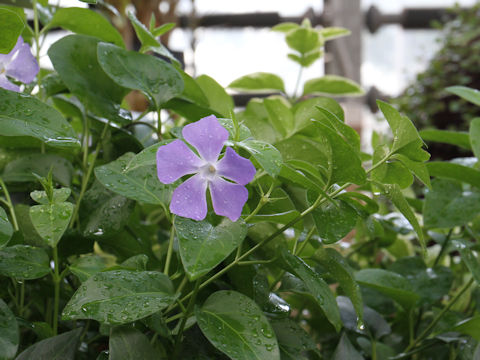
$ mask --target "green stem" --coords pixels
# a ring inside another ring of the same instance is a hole
[[[369,169],[366,172],[367,174],[371,172],[380,166],[384,163],[391,157],[392,153],[390,151],[385,157],[375,164]]]
[[[447,304],[437,315],[422,333],[411,343],[409,345],[402,353],[407,353],[416,346],[416,345],[427,337],[431,331],[441,319],[445,314],[458,300],[470,287],[473,284],[474,280],[472,277],[459,291]]]
[[[303,73],[303,69],[304,69],[302,65],[301,65],[299,70],[295,86],[293,93],[293,95],[292,99],[295,99],[297,94],[301,79]]]
[[[53,272],[54,292],[54,298],[53,321],[53,332],[56,336],[58,332],[58,321],[59,307],[60,285],[61,278],[60,277],[58,255],[57,247],[55,245],[53,248],[54,274]]]
[[[371,360],[377,360],[377,355],[376,344],[376,340],[372,338],[371,343],[371,350],[372,354],[371,356]]]
[[[175,228],[172,221],[172,225],[170,235],[168,248],[167,253],[166,260],[164,268],[164,274],[169,275],[169,269],[173,252],[174,238],[175,232]]]
[[[6,186],[2,178],[0,176],[0,187],[2,188],[3,192],[5,195],[5,203],[9,209],[9,210],[11,217],[13,226],[15,231],[19,231],[19,228],[13,204],[11,200],[10,195]]]
[[[89,123],[88,118],[85,114],[84,116],[83,123],[83,135],[82,139],[83,155],[83,162],[82,160],[83,168],[83,172],[87,171],[88,165],[88,160],[89,140]]]
[[[78,198],[76,204],[72,217],[70,224],[70,228],[74,228],[73,227],[77,217],[81,202],[87,189],[88,184],[97,158],[100,150],[101,142],[105,135],[109,125],[109,121],[105,125],[100,138],[98,142],[91,162],[88,167],[86,175],[83,177],[82,181],[81,190]]]
[[[192,312],[196,297],[200,288],[200,279],[198,279],[195,284],[195,286],[193,292],[186,310],[180,324],[179,330],[175,341],[175,345],[173,355],[173,359],[177,358],[181,343],[186,322],[191,312]]]
[[[25,294],[25,280],[22,280],[20,287],[20,293],[19,312],[19,316],[22,317],[23,317],[24,308]]]
[[[314,225],[309,231],[305,239],[298,248],[299,249],[294,250],[294,254],[298,256],[302,253],[303,250],[306,246],[310,239],[313,235],[316,229]]]
[[[263,206],[269,202],[269,199],[274,187],[274,186],[273,182],[267,193],[262,195],[256,207],[244,220],[246,222],[248,222],[252,218],[260,211]]]
[[[157,133],[158,141],[161,141],[162,139],[162,130],[161,125],[162,127],[161,118],[161,110],[159,107],[157,110]]]
[[[409,338],[409,345],[413,343],[415,334],[414,333],[414,314],[413,309],[409,309],[408,314],[408,320]]]
[[[443,243],[440,251],[434,262],[434,266],[438,264],[442,258],[445,252],[452,234],[453,230],[453,229],[454,228],[450,229]]]

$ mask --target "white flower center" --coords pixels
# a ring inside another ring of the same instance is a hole
[[[203,178],[210,181],[214,179],[217,175],[216,174],[217,170],[216,169],[216,164],[214,163],[206,163],[206,164],[200,167],[200,171],[199,172]]]

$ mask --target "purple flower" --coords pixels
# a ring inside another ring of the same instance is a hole
[[[206,217],[207,211],[206,190],[209,189],[211,196],[213,208],[216,214],[227,217],[234,222],[240,217],[242,209],[248,198],[248,192],[244,185],[252,180],[256,171],[251,161],[238,155],[232,148],[227,147],[223,157],[219,159],[220,153],[229,135],[228,131],[220,125],[215,116],[211,115],[184,127],[182,133],[185,140],[198,151],[199,157],[181,140],[175,140],[168,144],[160,147],[157,152],[157,171],[159,180],[163,183],[169,184],[188,174],[195,174],[184,182],[174,190],[169,211],[180,216],[197,220],[202,220]]]
[[[0,54],[0,87],[9,90],[19,92],[20,87],[10,82],[7,77],[8,76],[24,83],[28,83],[32,82],[39,70],[39,66],[35,58],[31,53],[29,45],[24,42],[22,37],[20,35],[15,46],[9,54]]]

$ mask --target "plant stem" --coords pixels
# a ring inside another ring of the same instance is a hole
[[[459,291],[447,304],[437,315],[422,333],[411,343],[409,345],[402,353],[406,353],[413,349],[417,344],[423,340],[428,336],[430,332],[441,319],[443,316],[469,288],[475,280],[472,277]]]
[[[157,133],[158,141],[161,141],[162,139],[162,129],[161,114],[161,110],[159,107],[157,110]]]
[[[452,234],[453,230],[453,229],[454,228],[450,229],[442,245],[441,249],[434,262],[434,266],[438,264],[442,258],[445,252]]]
[[[0,176],[0,187],[2,188],[3,192],[5,195],[5,199],[4,203],[6,204],[9,209],[9,210],[11,217],[13,226],[15,231],[19,230],[17,219],[15,213],[13,204],[11,200],[10,195],[6,186],[2,178]]]
[[[413,343],[415,334],[414,333],[414,318],[413,309],[409,309],[408,314],[408,320],[409,338],[409,345]]]
[[[34,34],[36,49],[36,59],[39,66],[40,66],[40,46],[39,35],[40,37],[39,27],[38,10],[37,8],[38,2],[37,0],[33,0],[32,6],[33,4],[34,20]],[[41,82],[41,76],[38,76],[37,84],[40,90]]]
[[[186,322],[191,312],[192,312],[196,297],[200,288],[200,279],[198,279],[195,284],[195,286],[193,292],[186,310],[180,324],[179,330],[175,341],[175,345],[173,355],[173,359],[177,358],[181,343]]]
[[[372,354],[371,356],[371,360],[377,360],[377,356],[376,343],[376,339],[372,339],[371,342],[371,350]]]
[[[83,156],[82,165],[83,163],[83,172],[87,171],[88,164],[88,160],[89,140],[89,123],[88,118],[84,113],[83,120],[83,134],[82,138]]]
[[[101,139],[103,139],[105,135],[108,128],[109,123],[108,121],[105,125],[100,138],[98,142],[90,164],[89,164],[86,175],[83,177],[82,181],[81,190],[74,210],[70,224],[70,228],[72,228],[76,220],[81,202],[86,191],[97,157],[100,150],[101,143]]]
[[[295,99],[296,97],[297,92],[299,87],[301,78],[303,73],[303,66],[301,65],[298,73],[296,82],[295,87],[293,92],[293,96],[292,99]]]
[[[60,285],[61,277],[60,279],[59,266],[57,246],[54,246],[53,249],[54,272],[53,274],[54,290],[54,298],[53,321],[53,332],[55,336],[58,332],[58,321],[59,305]]]
[[[22,280],[20,287],[20,293],[19,312],[19,316],[22,317],[23,317],[24,308],[25,294],[25,280]]]
[[[170,235],[169,242],[166,259],[164,270],[164,274],[165,274],[168,276],[171,259],[173,252],[174,238],[175,232],[175,228],[173,223],[172,221],[172,225]]]

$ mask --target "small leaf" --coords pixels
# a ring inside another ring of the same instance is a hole
[[[327,319],[335,328],[338,332],[341,328],[341,321],[338,307],[333,294],[326,282],[310,267],[301,259],[284,249],[281,253],[282,259],[287,271],[295,275],[302,280],[308,292],[322,309]]]
[[[17,137],[26,136],[35,138],[53,147],[79,147],[80,143],[77,138],[75,132],[68,122],[53,108],[41,101],[33,97],[0,88],[0,97],[2,101],[0,108],[0,120],[2,124],[0,128],[0,135],[10,137],[12,136]]]
[[[209,296],[203,306],[195,309],[195,315],[199,326],[203,333],[214,346],[234,360],[280,360],[280,354],[276,337],[274,332],[266,317],[256,303],[246,296],[235,291],[218,291]]]
[[[278,76],[274,74],[263,72],[255,73],[243,76],[235,80],[228,85],[228,89],[229,88],[236,90],[248,92],[248,91],[261,92],[271,92],[276,91],[285,92],[284,83],[282,79]]]
[[[365,269],[357,272],[355,276],[358,283],[375,289],[396,301],[405,309],[409,309],[413,307],[419,299],[419,297],[414,291],[409,281],[402,276],[396,273],[381,269]]]
[[[19,16],[14,12],[4,8],[0,8],[0,34],[3,34],[0,38],[0,54],[6,54],[10,53],[15,46],[20,35],[21,35],[25,25],[20,16]]]
[[[165,23],[160,26],[155,28],[152,32],[152,36],[153,35],[156,37],[160,36],[164,34],[172,29],[176,26],[176,23]]]
[[[270,122],[277,132],[281,134],[285,138],[292,134],[293,134],[294,123],[294,119],[293,114],[291,110],[291,105],[283,97],[279,96],[272,96],[264,100],[264,105],[267,111]]]
[[[359,96],[364,94],[364,93],[360,85],[353,81],[343,77],[335,75],[325,75],[325,76],[318,78],[311,79],[305,82],[304,87],[303,95],[311,94],[318,95],[324,95]]]
[[[71,202],[62,202],[60,203],[54,203],[46,205],[35,205],[30,208],[30,216],[33,224],[39,235],[47,242],[49,246],[54,247],[57,245],[63,235],[69,224],[73,214],[74,206]]]
[[[139,163],[134,167],[131,165],[135,159],[135,155],[131,153],[126,153],[111,163],[101,166],[95,168],[95,176],[107,189],[128,198],[150,204],[165,204],[171,199],[172,186],[162,184],[157,178],[156,167],[148,163]]]
[[[429,129],[427,130],[421,130],[419,133],[423,140],[428,141],[444,143],[455,145],[468,150],[471,150],[470,138],[467,132],[454,131],[434,129]]]
[[[333,355],[332,360],[342,360],[346,359],[351,360],[364,360],[364,357],[357,351],[348,338],[347,333],[343,333]]]
[[[150,51],[152,51],[162,56],[166,57],[172,61],[178,63],[178,61],[170,52],[170,51],[158,41],[156,39],[154,35],[148,31],[144,24],[139,21],[132,12],[128,12],[128,17],[134,29],[136,34],[142,45],[140,52],[143,53]]]
[[[475,340],[480,341],[480,316],[477,315],[468,319],[463,320],[455,325],[452,330],[455,331],[468,335],[475,339]]]
[[[62,316],[65,320],[86,319],[93,319],[105,324],[113,325],[131,322],[143,318],[163,309],[172,303],[175,298],[173,287],[168,277],[162,273],[149,271],[133,272],[125,270],[116,270],[97,273],[84,282],[77,290],[65,307]]]
[[[472,274],[473,277],[478,284],[480,284],[480,263],[478,258],[471,249],[459,242],[455,241],[454,242],[455,247],[459,252],[462,260]]]
[[[14,358],[18,348],[20,339],[19,332],[18,324],[15,316],[10,309],[6,303],[0,298],[0,359],[5,360]]]
[[[480,118],[476,118],[471,121],[470,125],[469,132],[471,147],[475,156],[479,159],[480,159]]]
[[[433,189],[426,194],[423,212],[424,216],[424,223],[426,227],[433,228],[452,228],[456,226],[464,225],[477,216],[480,211],[480,191],[464,191],[460,183],[442,179],[437,179],[432,182]]]
[[[447,87],[446,90],[447,91],[460,97],[478,106],[480,106],[480,91],[478,90],[463,86],[454,86],[450,87]]]
[[[288,32],[286,36],[286,41],[288,45],[291,49],[295,50],[302,54],[306,54],[307,53],[318,49],[322,45],[323,41],[321,37],[318,32],[314,29],[302,27],[299,27]]]
[[[98,60],[100,65],[109,77],[119,85],[126,88],[139,90],[143,92],[158,109],[169,100],[181,94],[184,86],[183,81],[180,75],[173,66],[162,60],[153,56],[125,50],[112,44],[100,43],[98,46]]]
[[[14,278],[27,280],[41,278],[50,272],[49,262],[49,258],[44,249],[34,247],[26,245],[16,245],[4,248],[0,250],[0,274],[6,276]]]
[[[224,117],[230,117],[231,112],[233,112],[234,108],[234,103],[232,97],[225,91],[223,87],[219,84],[212,78],[206,75],[201,75],[195,79],[197,83],[200,87],[205,95],[208,99],[210,106],[210,108],[220,114]]]
[[[81,256],[77,259],[69,266],[69,270],[82,282],[84,282],[93,275],[103,270],[107,267],[107,259],[99,255],[92,254],[90,255],[85,255]]]
[[[10,239],[13,234],[13,227],[9,221],[8,217],[4,209],[0,207],[0,248],[4,247],[8,243]]]
[[[320,33],[326,41],[332,40],[338,38],[350,35],[351,31],[345,28],[337,27],[328,27],[320,29]]]
[[[292,30],[296,29],[300,27],[298,24],[291,22],[285,22],[277,25],[273,26],[271,30],[274,31],[286,33],[290,32]]]
[[[247,227],[243,219],[233,222],[224,217],[218,225],[213,225],[206,220],[200,221],[196,221],[180,217],[175,217],[175,228],[178,235],[179,243],[179,247],[182,263],[190,279],[193,280],[207,273],[221,262],[234,250],[241,244],[247,233]]]
[[[109,360],[136,360],[140,359],[145,360],[157,360],[162,358],[161,354],[157,349],[152,346],[148,337],[138,330],[131,327],[116,327],[112,328],[109,340]]]
[[[276,334],[281,354],[281,360],[300,360],[309,359],[303,355],[308,351],[316,350],[316,344],[310,335],[295,321],[289,318],[282,319],[275,319],[271,320],[271,324]]]
[[[89,9],[73,7],[68,8],[59,8],[56,12],[44,31],[57,27],[60,27],[78,34],[93,36],[98,38],[103,41],[110,42],[121,47],[125,47],[121,34],[118,31],[105,17],[98,13]]]
[[[281,167],[283,162],[281,153],[272,145],[268,143],[262,141],[254,140],[246,140],[237,143],[237,145],[247,150],[253,157],[262,167],[270,176],[275,177],[280,173]]]
[[[62,188],[58,189],[53,189],[53,199],[52,199],[54,203],[60,203],[64,202],[70,197],[71,191],[69,188]],[[31,198],[35,201],[40,204],[47,205],[50,203],[46,192],[44,191],[34,191],[30,193]]]
[[[65,333],[38,342],[32,345],[22,352],[15,360],[51,359],[74,360],[77,349],[78,342],[83,329],[80,327]]]

